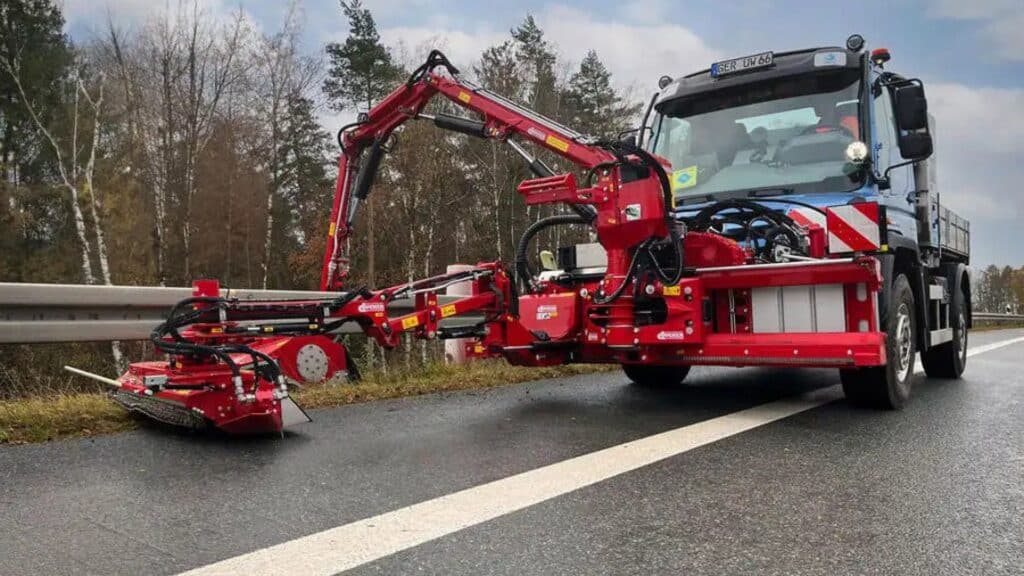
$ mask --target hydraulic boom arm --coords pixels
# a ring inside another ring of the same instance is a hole
[[[431,119],[438,127],[477,137],[505,141],[527,162],[536,177],[550,177],[555,175],[541,160],[531,155],[511,137],[518,136],[564,157],[582,169],[591,170],[601,166],[612,167],[622,159],[620,154],[592,138],[569,128],[459,77],[458,70],[437,50],[431,52],[426,62],[412,73],[408,81],[371,109],[362,119],[338,132],[342,151],[339,161],[339,172],[332,209],[323,264],[321,286],[322,290],[340,290],[348,270],[348,259],[345,250],[359,203],[366,199],[383,155],[385,142],[394,130],[409,119]],[[482,121],[444,114],[428,115],[422,112],[429,101],[438,93],[455,104],[479,114]],[[571,202],[572,210],[588,219],[594,219],[595,209],[580,202]],[[438,73],[437,68],[444,68],[447,74]]]

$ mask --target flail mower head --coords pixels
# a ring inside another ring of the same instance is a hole
[[[310,313],[324,304],[298,302],[241,302],[203,295],[204,290],[197,288],[197,295],[178,304],[171,312],[167,321],[155,330],[151,338],[157,349],[167,354],[167,360],[132,363],[125,373],[115,380],[69,367],[70,371],[111,385],[111,398],[127,409],[164,423],[196,429],[215,428],[234,434],[280,433],[285,427],[311,420],[290,395],[289,386],[359,378],[358,373],[350,361],[346,349],[330,335],[320,319],[310,320]],[[215,284],[206,290],[220,291]]]
[[[232,353],[229,357],[238,368],[236,377],[230,364],[215,358],[173,357],[168,361],[133,362],[126,373],[114,380],[69,367],[69,371],[109,384],[111,398],[126,409],[163,423],[194,429],[216,428],[232,434],[280,433],[286,427],[310,421],[309,417],[290,395],[288,384],[311,384],[348,378],[350,368],[344,347],[324,335],[265,339],[250,344],[257,360],[249,353]],[[274,379],[267,378],[269,360],[273,360],[281,372]]]

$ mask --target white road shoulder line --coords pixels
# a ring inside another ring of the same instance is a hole
[[[837,385],[798,397],[783,399],[601,450],[313,534],[185,572],[180,576],[251,575],[332,575],[605,480],[717,441],[825,404],[840,398],[842,393]],[[1023,337],[969,349],[968,357],[1024,341]]]

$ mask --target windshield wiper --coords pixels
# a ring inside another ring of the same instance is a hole
[[[681,207],[708,203],[723,200],[729,200],[747,198],[765,198],[793,194],[796,190],[791,187],[766,187],[758,188],[729,191],[724,191],[715,193],[685,197],[677,199],[676,204],[677,208]]]
[[[766,197],[793,194],[795,190],[791,187],[767,187],[765,188],[755,189],[747,191],[747,196],[753,198]]]
[[[715,201],[715,197],[712,193],[708,195],[692,196],[687,196],[676,200],[676,207],[688,206],[692,205],[709,203]]]

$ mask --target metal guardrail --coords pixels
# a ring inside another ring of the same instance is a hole
[[[153,328],[162,321],[175,303],[192,295],[192,287],[109,286],[52,284],[0,283],[0,344],[90,342],[142,340],[148,338]],[[233,289],[222,289],[221,295],[242,300],[265,299],[327,299],[337,297],[337,292]],[[1002,322],[1024,321],[1024,315],[976,312],[972,315],[975,320]],[[398,315],[413,308],[410,300],[396,300],[389,305],[389,310]],[[359,327],[347,323],[340,331],[344,333],[358,333]],[[445,304],[457,298],[452,296],[440,296],[439,300]],[[464,317],[459,320],[466,323],[478,318]]]
[[[162,321],[175,303],[192,295],[192,287],[113,286],[50,284],[0,283],[0,344],[91,342],[147,339],[153,329]],[[338,292],[232,289],[221,289],[221,296],[243,300],[266,299],[295,300],[337,298]],[[411,310],[413,301],[399,299],[389,304],[389,310],[398,314]],[[343,333],[360,333],[359,327],[348,323],[339,331]],[[452,301],[455,297],[439,296],[441,303]]]
[[[973,312],[971,317],[975,320],[994,321],[1020,321],[1024,322],[1024,315],[1014,314],[1008,314],[984,312]]]

